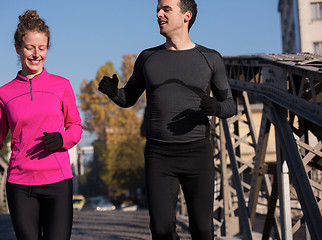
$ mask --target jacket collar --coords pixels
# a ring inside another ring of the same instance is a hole
[[[48,73],[44,67],[43,70],[40,74],[36,75],[32,78],[32,80],[36,80],[43,77],[44,76],[48,74]],[[20,76],[21,71],[20,71],[17,73],[16,80],[24,81],[28,81],[28,83],[30,79],[28,79],[28,78],[21,75]]]

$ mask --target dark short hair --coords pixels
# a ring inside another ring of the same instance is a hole
[[[197,14],[197,3],[196,5],[195,0],[180,0],[180,7],[182,12],[184,13],[188,11],[191,11],[192,13],[192,18],[190,19],[188,28],[190,31],[190,29],[195,21]]]

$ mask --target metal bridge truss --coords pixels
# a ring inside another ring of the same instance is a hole
[[[217,170],[217,183],[221,187],[216,189],[214,208],[214,224],[219,227],[216,231],[217,236],[243,236],[243,239],[253,239],[255,230],[261,234],[263,239],[293,239],[300,229],[306,229],[306,239],[322,239],[322,174],[322,105],[322,57],[306,54],[292,54],[274,55],[260,55],[229,57],[224,58],[229,82],[234,92],[235,99],[238,105],[238,115],[226,120],[212,119],[212,138],[214,145],[214,159]],[[261,225],[257,214],[259,209],[263,209],[264,220]],[[272,155],[271,150],[272,146],[275,150]]]
[[[322,57],[309,54],[274,54],[270,55],[259,55],[224,57],[228,77],[238,108],[238,115],[226,120],[212,118],[212,138],[214,149],[214,160],[216,168],[214,215],[215,232],[217,236],[238,236],[244,239],[258,239],[258,232],[262,239],[304,239],[297,237],[305,235],[305,239],[322,239],[322,109]],[[182,192],[180,198],[179,214],[183,215],[187,214]],[[301,230],[303,235],[298,235]]]

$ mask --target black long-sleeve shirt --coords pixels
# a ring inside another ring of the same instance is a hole
[[[215,98],[220,102],[221,110],[217,117],[223,118],[227,118],[236,114],[236,105],[233,99],[230,87],[227,80],[224,63],[221,56],[217,51],[198,45],[192,49],[175,51],[166,49],[163,44],[160,46],[142,51],[135,63],[134,70],[132,75],[124,88],[118,90],[118,95],[111,99],[118,105],[125,108],[133,106],[145,90],[147,94],[147,120],[146,118],[147,130],[146,135],[147,139],[172,143],[184,143],[204,139],[209,136],[209,131],[210,127],[209,119],[200,109],[201,96],[209,95],[211,90]]]

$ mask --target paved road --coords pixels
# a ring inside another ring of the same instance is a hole
[[[151,240],[151,236],[149,228],[149,218],[147,210],[140,210],[133,212],[127,212],[116,210],[117,211],[96,212],[87,210],[89,211],[74,212],[74,220],[71,240],[144,240]],[[11,223],[10,216],[8,215],[0,215],[0,240],[16,240]],[[190,236],[186,229],[181,227],[183,225],[178,223],[178,232],[182,240],[191,240]]]
[[[149,218],[147,210],[140,210],[133,212],[126,212],[118,210],[114,211],[98,212],[87,210],[74,213],[74,220],[71,240],[151,240],[151,236],[149,228]],[[8,214],[4,215],[0,215],[0,240],[16,240],[11,222],[10,216]],[[177,228],[181,240],[192,240],[183,221],[178,221]],[[255,222],[255,227],[260,233],[264,225],[264,214]],[[293,240],[301,240],[305,239],[304,226],[303,229],[293,236]],[[223,238],[218,237],[217,239],[233,240],[242,238],[227,237]],[[261,234],[254,233],[254,240],[261,239]]]

